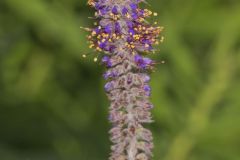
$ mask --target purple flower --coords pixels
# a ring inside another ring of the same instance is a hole
[[[149,85],[144,85],[144,90],[147,92],[151,91],[151,89]]]
[[[106,80],[110,78],[114,78],[118,76],[118,73],[115,71],[107,71],[107,72],[103,74],[104,79],[106,79]]]
[[[103,74],[104,79],[106,80],[111,77],[111,72],[107,72]]]
[[[150,76],[146,75],[144,75],[144,82],[146,83],[150,81]]]
[[[100,14],[102,15],[106,15],[108,11],[108,8],[101,8],[103,9],[99,9]]]
[[[115,48],[117,48],[113,45],[110,45],[108,49],[109,52],[112,53],[113,53]]]
[[[104,63],[107,63],[110,59],[108,56],[104,56],[102,59],[103,64]]]
[[[140,10],[139,15],[142,16],[144,15],[144,10]]]
[[[101,42],[99,45],[100,48],[103,49],[106,47],[107,43],[105,42]]]
[[[107,67],[112,67],[112,63],[110,58],[108,56],[104,56],[102,59],[102,63],[106,64]]]
[[[146,65],[150,65],[154,62],[149,58],[143,58],[144,63],[148,64]]]
[[[117,13],[118,15],[118,10],[117,6],[114,6],[112,9],[112,13],[116,15]]]
[[[122,10],[122,14],[125,15],[128,13],[128,10],[125,6]]]
[[[97,33],[95,34],[99,34],[101,30],[97,27],[98,28],[96,28],[93,30]]]
[[[127,23],[128,28],[133,28],[134,22],[130,21],[125,22]]]
[[[95,6],[96,9],[98,10],[104,7],[99,4],[101,3],[96,3]]]
[[[131,9],[135,11],[137,8],[137,4],[133,3],[130,4]]]
[[[141,69],[145,69],[153,64],[153,61],[151,59],[147,58],[143,58],[143,57],[139,55],[135,55],[134,59],[137,64]]]
[[[104,31],[107,33],[111,33],[112,31],[111,25],[109,24],[106,26],[105,27]]]
[[[138,19],[139,18],[138,14],[133,12],[131,16],[134,20]]]
[[[115,24],[115,33],[120,33],[121,31],[120,25],[117,21]]]
[[[109,121],[113,121],[113,118],[112,114],[109,114],[108,119]]]
[[[110,82],[109,82],[105,84],[104,88],[106,92],[108,92],[113,88],[113,84]]]
[[[129,33],[132,35],[136,34],[134,33],[136,32],[132,29],[129,29]]]
[[[133,38],[131,37],[127,37],[127,42],[129,43],[133,41]]]

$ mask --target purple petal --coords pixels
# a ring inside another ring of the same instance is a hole
[[[118,14],[118,10],[117,6],[114,6],[112,9],[112,13],[114,14]]]

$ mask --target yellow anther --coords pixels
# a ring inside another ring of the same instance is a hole
[[[162,36],[160,40],[160,41],[162,44],[165,38]]]
[[[94,59],[94,62],[97,62],[98,60],[98,58],[96,56]]]
[[[88,0],[87,4],[88,2],[88,5],[92,6],[96,3],[95,2],[94,0]]]
[[[96,35],[96,31],[92,31],[92,36]]]
[[[164,27],[159,27],[160,32],[164,30]]]
[[[126,17],[129,18],[130,18],[130,16],[127,12]]]
[[[138,35],[134,35],[134,37],[133,35],[134,39],[139,40],[140,38],[140,36]]]
[[[98,47],[95,49],[98,51],[102,51],[102,49]]]
[[[86,55],[84,54],[81,56],[84,58],[86,58]]]
[[[80,26],[80,28],[85,30],[86,31],[92,31],[92,29]]]
[[[154,16],[158,16],[158,13],[154,12],[153,14]]]
[[[93,48],[94,46],[92,43],[89,47],[89,48]]]
[[[139,18],[139,21],[142,22],[144,21],[144,18]]]

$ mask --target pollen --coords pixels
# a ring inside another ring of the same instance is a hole
[[[90,45],[89,46],[90,49],[94,47],[94,45],[92,44]]]
[[[92,31],[92,36],[95,36],[96,35],[96,31]]]
[[[97,62],[98,60],[98,58],[96,56],[94,59],[94,62]]]
[[[163,44],[165,37],[162,36],[160,40],[161,44],[162,42]]]
[[[101,48],[97,47],[96,50],[101,52],[103,50]]]
[[[130,46],[133,50],[135,47],[135,45],[130,45]]]

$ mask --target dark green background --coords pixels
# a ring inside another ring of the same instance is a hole
[[[86,33],[78,27],[83,26],[92,26],[94,21],[86,18],[93,15],[94,11],[86,6],[86,0],[0,0],[0,160],[107,160],[110,143],[108,139],[108,132],[110,125],[107,120],[109,103],[103,89],[104,81],[102,77],[103,67],[93,62],[94,55],[84,60],[81,55],[92,51],[87,49]],[[151,86],[153,90],[151,99],[155,106],[153,113],[155,122],[147,127],[153,131],[155,147],[153,160],[240,160],[240,18],[240,0],[149,0],[149,8],[159,13],[158,20],[161,25],[165,27],[164,35],[166,39],[164,43],[159,46],[160,52],[150,57],[160,61],[165,60],[165,64],[158,65],[152,76]]]

